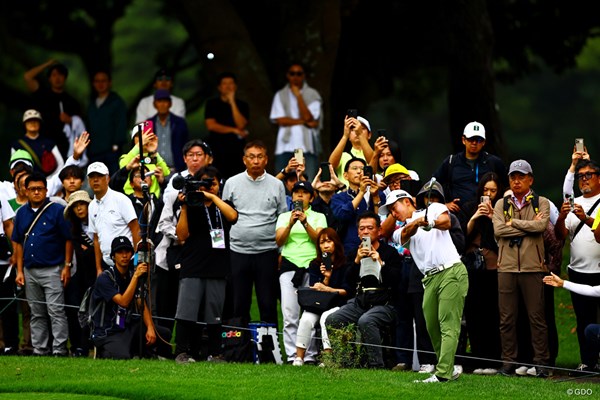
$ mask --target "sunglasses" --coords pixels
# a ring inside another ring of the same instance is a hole
[[[596,172],[588,172],[584,173],[579,173],[575,174],[575,178],[578,180],[590,180],[594,175],[598,175],[598,173]]]
[[[480,137],[475,136],[475,137],[468,138],[464,138],[469,142],[472,142],[481,143],[485,141],[486,140]]]
[[[300,71],[290,71],[287,73],[291,76],[303,76],[304,74],[304,72]]]

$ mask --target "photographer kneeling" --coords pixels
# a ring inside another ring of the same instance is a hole
[[[94,328],[92,337],[97,353],[97,358],[129,359],[138,353],[140,346],[139,339],[141,326],[139,316],[134,316],[132,311],[141,309],[141,299],[136,296],[138,286],[145,277],[148,271],[148,263],[140,263],[133,269],[131,261],[134,250],[130,240],[126,237],[120,236],[113,240],[111,246],[111,257],[115,261],[115,266],[103,271],[97,278],[92,296],[95,304],[101,305],[94,315]],[[156,355],[168,358],[172,357],[170,344],[171,332],[166,328],[154,325],[146,299],[143,299],[143,321],[146,326],[145,341],[145,351],[142,356],[151,357]]]
[[[232,204],[219,198],[219,171],[211,165],[200,169],[196,174],[185,179],[184,188],[177,199],[182,203],[181,212],[176,229],[177,236],[183,243],[180,261],[180,280],[176,316],[176,363],[184,363],[195,362],[194,357],[198,357],[202,327],[196,321],[206,323],[208,339],[208,361],[224,361],[222,354],[222,335],[221,320],[225,301],[226,277],[230,273],[229,234],[231,226],[237,222],[238,214]]]

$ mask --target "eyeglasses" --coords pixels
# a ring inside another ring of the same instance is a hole
[[[475,136],[476,137],[467,138],[465,137],[466,140],[471,143],[475,142],[478,143],[482,143],[486,140],[481,137]]]
[[[303,76],[304,74],[304,72],[302,71],[290,71],[287,73],[291,76]]]
[[[189,152],[185,154],[187,155],[186,156],[191,158],[196,157],[200,158],[204,156],[206,154],[202,152]]]
[[[141,175],[140,174],[137,174],[133,175],[133,178],[141,178]]]
[[[254,155],[256,154],[251,154],[245,156],[248,160],[253,161],[256,159],[260,161],[264,160],[266,157],[266,155],[262,154]]]
[[[357,171],[357,170],[361,170],[361,171],[363,170],[363,166],[352,166],[348,168],[348,170]]]
[[[575,178],[578,180],[590,180],[594,175],[598,175],[598,173],[596,172],[588,172],[584,173],[579,173],[575,174]]]
[[[30,187],[26,189],[30,191],[33,192],[42,192],[46,190],[46,187],[40,186],[38,187]]]

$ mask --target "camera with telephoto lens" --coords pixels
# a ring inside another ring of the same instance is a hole
[[[509,247],[511,248],[516,245],[519,249],[523,241],[523,237],[514,237],[510,239],[509,243]]]
[[[180,175],[176,175],[173,179],[173,187],[183,193],[185,197],[184,202],[189,206],[199,206],[203,204],[205,196],[202,191],[197,191],[201,188],[208,189],[213,185],[213,179],[209,178],[199,179],[195,178],[193,175],[189,175],[185,178]]]

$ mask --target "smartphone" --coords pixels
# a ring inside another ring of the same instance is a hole
[[[297,201],[293,201],[292,205],[293,207],[293,211],[303,211],[303,202],[300,200],[295,200]]]
[[[373,179],[373,170],[372,166],[368,165],[363,167],[363,174],[371,179]]]
[[[377,134],[376,138],[381,137],[385,137],[387,132],[386,129],[379,129],[377,130]]]
[[[582,138],[577,138],[575,139],[575,143],[576,151],[579,152],[583,152],[584,150],[584,139]]]
[[[325,265],[325,268],[328,272],[329,271],[332,269],[331,258],[329,253],[325,252],[322,255],[323,264]]]
[[[326,162],[322,162],[320,165],[321,170],[321,174],[320,178],[321,182],[326,182],[331,180],[331,176],[329,167],[330,165],[330,163]]]
[[[294,157],[299,164],[303,164],[304,166],[304,161],[303,150],[299,148],[294,150]]]
[[[363,248],[370,249],[371,247],[371,240],[370,236],[363,236],[361,240],[361,247]]]
[[[481,195],[480,202],[482,203],[486,203],[490,202],[490,197],[485,195],[483,195],[482,197]]]
[[[136,134],[140,134],[139,133],[141,130],[142,134],[149,132],[153,132],[153,122],[149,120],[137,124],[136,127],[137,127]]]
[[[570,207],[570,211],[574,211],[574,198],[570,194],[566,194],[565,197],[565,202],[569,202]]]
[[[347,112],[347,117],[357,118],[358,114],[358,110],[356,109],[348,109]]]

